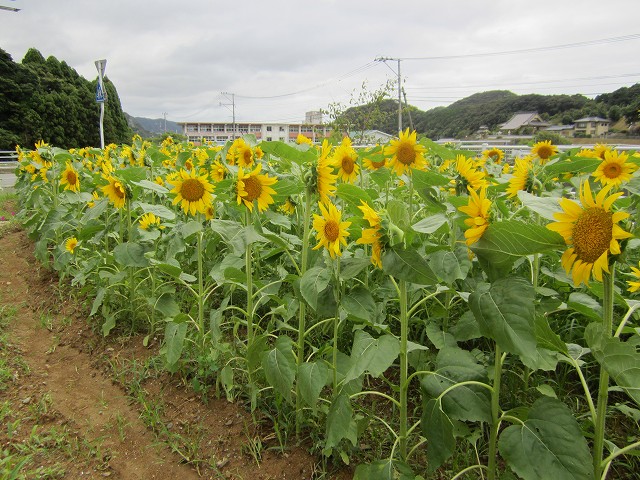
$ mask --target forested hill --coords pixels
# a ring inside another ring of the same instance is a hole
[[[498,90],[478,93],[462,99],[448,106],[422,111],[410,105],[404,109],[403,124],[409,127],[409,115],[416,130],[433,139],[448,137],[461,138],[475,133],[482,125],[492,130],[508,120],[515,112],[534,111],[553,124],[570,124],[579,118],[587,116],[598,116],[616,121],[624,115],[628,122],[638,121],[640,106],[640,83],[630,87],[623,87],[613,92],[590,99],[580,94],[570,95],[542,95],[534,94],[520,95],[504,90]],[[342,114],[350,117],[354,129],[376,129],[392,134],[397,133],[397,100],[385,99],[376,106],[368,105],[350,108]],[[358,118],[376,118],[376,122],[369,125],[358,125]],[[381,115],[373,116],[369,113],[375,108],[379,109]]]
[[[66,148],[100,145],[99,126],[100,108],[95,100],[96,80],[86,80],[64,62],[50,55],[46,60],[39,51],[32,48],[26,54],[21,63],[14,62],[10,54],[0,48],[0,150],[12,150],[17,144],[31,149],[37,141],[42,140],[57,147]],[[122,143],[131,141],[132,132],[127,123],[115,86],[105,77],[105,88],[107,95],[107,105],[105,109],[104,126],[105,143]]]

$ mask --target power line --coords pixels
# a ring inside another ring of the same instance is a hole
[[[553,50],[582,47],[586,46],[611,43],[640,39],[640,34],[632,34],[622,36],[593,40],[541,47],[513,50],[492,52],[468,54],[452,55],[417,57],[406,57],[394,58],[394,60],[443,60],[467,58],[476,58],[527,53],[541,52]]]
[[[332,83],[341,81],[365,71],[376,65],[376,62],[372,61],[337,77],[335,77],[320,83],[314,86],[292,92],[277,95],[265,96],[255,96],[241,95],[237,94],[236,97],[246,99],[273,99],[293,96],[320,88]]]
[[[545,80],[525,82],[511,82],[504,84],[497,83],[485,84],[477,84],[453,86],[415,87],[407,87],[407,90],[425,90],[448,89],[484,88],[502,86],[527,85],[533,85],[555,83],[570,82],[584,80],[594,80],[615,78],[636,77],[640,76],[640,73],[634,73],[630,74],[606,75],[602,76],[580,77],[552,80]]]

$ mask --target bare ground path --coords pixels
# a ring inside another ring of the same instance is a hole
[[[48,478],[188,479],[202,478],[263,480],[272,479],[316,479],[314,458],[301,448],[292,448],[282,455],[266,448],[274,439],[272,432],[257,431],[245,411],[223,399],[213,399],[207,404],[179,384],[179,380],[163,373],[144,380],[137,392],[143,403],[132,401],[132,390],[124,388],[128,382],[135,382],[136,369],[154,353],[142,347],[140,338],[104,339],[92,332],[77,303],[61,294],[57,286],[57,277],[38,265],[34,258],[32,244],[22,231],[0,234],[0,312],[12,312],[7,328],[8,345],[4,345],[4,352],[23,360],[16,366],[8,388],[0,389],[0,401],[10,413],[0,414],[0,422],[16,426],[0,430],[0,460],[32,443],[34,430],[42,436],[51,431],[54,443],[57,435],[65,446],[59,456],[55,448],[40,450],[32,458],[29,468],[33,469],[39,461],[43,468],[58,468],[62,473]]]

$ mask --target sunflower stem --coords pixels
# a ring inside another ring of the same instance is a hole
[[[605,425],[608,397],[609,374],[601,367],[600,372],[596,411],[596,422],[594,428],[593,455],[594,478],[601,479],[603,468],[602,464],[603,456]],[[612,337],[614,281],[615,264],[612,264],[610,273],[603,272],[603,285],[604,289],[603,302],[603,333],[605,340]]]
[[[499,347],[496,343],[495,348],[495,355],[493,389],[491,392],[491,411],[492,423],[490,428],[490,432],[488,456],[488,480],[496,480],[497,456],[497,442],[498,432],[501,420],[499,414],[499,399],[501,384],[502,362],[502,355]]]
[[[399,285],[400,323],[401,330],[400,335],[400,349],[399,356],[400,368],[399,391],[399,413],[400,417],[399,434],[399,448],[401,460],[405,461],[407,457],[407,442],[408,420],[408,388],[409,384],[408,377],[408,357],[407,353],[408,341],[408,314],[407,291],[407,284],[405,280],[401,280]]]
[[[302,216],[303,225],[302,254],[300,269],[300,278],[304,275],[307,269],[309,243],[311,200],[311,192],[307,191],[305,198],[304,210]],[[299,308],[298,329],[297,360],[298,371],[304,360],[305,333],[306,307],[306,303],[301,299]],[[303,421],[303,413],[300,390],[300,381],[296,382],[296,437],[300,439],[301,426]]]
[[[248,242],[245,249],[245,262],[247,294],[247,349],[252,344],[254,335],[253,326],[253,286],[252,271],[253,273],[252,264],[252,248],[251,243]],[[245,221],[247,227],[251,224],[251,212],[247,207],[245,210]]]
[[[197,251],[198,273],[198,292],[197,296],[198,304],[198,327],[200,343],[200,347],[204,349],[205,340],[204,311],[204,289],[203,266],[203,248],[202,250],[203,237],[204,231],[199,231],[197,239]]]
[[[338,335],[340,320],[339,309],[341,294],[340,288],[341,289],[339,276],[340,274],[340,257],[336,257],[336,265],[334,272],[336,284],[335,288],[336,308],[334,320],[333,339],[332,364],[333,372],[333,393],[334,399],[337,395],[338,390],[337,369],[338,339]]]

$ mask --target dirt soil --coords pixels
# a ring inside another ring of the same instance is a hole
[[[32,244],[22,231],[0,233],[0,307],[11,308],[16,311],[8,327],[9,349],[27,365],[16,369],[8,388],[0,393],[0,404],[8,401],[14,412],[29,413],[16,431],[9,435],[4,427],[0,431],[0,454],[17,451],[33,437],[33,427],[63,430],[77,448],[71,454],[52,459],[45,455],[38,459],[44,464],[55,462],[63,467],[65,474],[56,478],[179,479],[213,478],[218,479],[316,479],[318,461],[303,448],[290,448],[283,455],[265,447],[277,445],[273,431],[256,431],[250,415],[242,408],[223,399],[211,399],[205,404],[201,397],[186,388],[176,376],[161,374],[144,380],[142,386],[147,398],[152,399],[161,417],[163,437],[143,423],[144,407],[132,399],[114,373],[128,365],[141,364],[156,353],[153,348],[142,347],[142,337],[104,338],[94,332],[86,320],[86,311],[77,300],[59,292],[57,276],[43,268],[35,261]],[[193,441],[171,449],[166,440],[167,432],[175,432]],[[345,473],[322,478],[351,478]],[[260,453],[259,466],[251,451]],[[189,444],[197,454],[197,459],[188,449]]]

